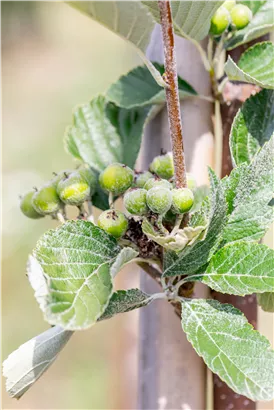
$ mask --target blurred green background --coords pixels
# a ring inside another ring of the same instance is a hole
[[[48,218],[36,221],[29,220],[20,213],[18,196],[34,186],[39,186],[51,177],[52,172],[73,166],[73,160],[64,152],[62,140],[65,128],[71,123],[72,108],[77,105],[86,102],[98,93],[104,92],[113,81],[136,65],[141,63],[135,51],[121,39],[65,4],[53,2],[8,2],[1,2],[2,60],[3,199],[2,256],[2,329],[3,333],[2,354],[3,359],[21,344],[48,328],[39,309],[25,275],[25,268],[27,257],[41,234],[56,224]],[[135,409],[137,380],[137,312],[132,312],[102,323],[87,331],[76,333],[62,352],[58,359],[34,387],[19,402],[9,399],[3,388],[2,409]],[[130,272],[119,275],[117,287],[124,288],[138,286],[138,273]],[[271,315],[260,312],[260,328],[270,339],[273,335],[273,324]],[[261,410],[272,409],[265,404],[260,405]],[[269,233],[268,238],[269,245],[273,241]]]

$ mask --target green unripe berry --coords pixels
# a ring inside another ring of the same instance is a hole
[[[157,186],[159,187],[157,187],[151,188],[147,193],[147,204],[151,211],[160,215],[162,215],[166,213],[170,208],[172,203],[172,195],[170,190],[166,188]]]
[[[168,154],[158,156],[154,158],[154,159],[150,165],[149,170],[158,175],[160,178],[169,179],[174,175],[174,166],[172,153],[166,153]]]
[[[168,189],[172,189],[172,184],[168,181],[165,179],[160,179],[156,177],[155,177],[148,179],[148,180],[144,186],[145,191],[146,190],[150,190],[151,188],[158,187],[163,187]]]
[[[123,213],[118,211],[111,210],[107,210],[100,214],[100,215],[98,219],[98,226],[108,233],[116,238],[120,238],[121,236],[125,234],[126,231],[128,226],[128,222],[127,219]]]
[[[124,197],[124,205],[127,211],[132,214],[141,216],[147,214],[148,210],[147,204],[146,202],[147,190],[143,189],[141,189],[135,188],[137,189],[132,189],[127,192],[126,193]]]
[[[148,180],[148,179],[153,178],[153,174],[151,172],[147,171],[137,175],[135,178],[135,185],[139,188],[143,188],[145,184]]]
[[[239,4],[232,8],[230,12],[233,25],[238,29],[242,29],[247,26],[250,22],[253,16],[252,11],[247,6],[242,4]]]
[[[130,168],[125,165],[119,163],[115,163],[110,165],[100,174],[99,181],[100,184],[103,189],[116,195],[124,193],[127,189],[131,187],[134,177],[134,173]]]
[[[188,173],[186,174],[187,182],[187,187],[192,190],[195,190],[197,186],[196,181],[193,175],[194,174]]]
[[[210,33],[215,36],[218,36],[222,34],[228,27],[230,23],[230,14],[226,7],[220,6],[217,10],[213,16],[211,20],[211,22]]]
[[[236,1],[234,0],[226,0],[222,5],[222,7],[224,7],[229,11],[236,5]]]
[[[67,177],[64,177],[58,184],[57,188],[57,192],[60,198],[65,204],[74,205],[81,205],[85,201],[90,198],[90,188],[89,184],[80,171],[76,171],[72,173]]]
[[[24,215],[32,219],[38,219],[42,217],[44,216],[42,215],[35,210],[32,203],[33,196],[35,193],[35,191],[30,191],[21,198],[20,207],[21,210]]]
[[[36,211],[41,214],[44,215],[56,213],[59,209],[61,204],[61,202],[57,193],[56,187],[51,183],[45,185],[36,192],[34,193],[32,201],[33,206]]]
[[[191,190],[187,188],[182,188],[178,189],[174,189],[171,191],[172,195],[172,211],[179,214],[184,213],[189,211],[193,205],[194,200],[194,196]]]

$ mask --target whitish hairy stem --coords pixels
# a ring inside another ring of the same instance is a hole
[[[91,200],[88,200],[87,203],[88,208],[88,212],[87,221],[94,223],[94,219],[93,215],[92,204]]]
[[[222,169],[222,165],[223,143],[223,129],[222,125],[221,108],[220,101],[216,99],[214,104],[215,110],[214,126],[215,144],[214,155],[215,157],[214,162],[215,166],[214,166],[216,174],[219,178],[221,177]]]
[[[63,214],[61,213],[63,212],[57,212],[56,217],[61,224],[65,223],[65,218]]]
[[[172,230],[170,235],[175,235],[178,231],[180,227],[182,221],[184,217],[183,213],[182,215],[177,215],[175,224]]]
[[[114,209],[114,196],[112,192],[110,192],[109,195],[108,200],[110,209]]]
[[[178,86],[175,51],[174,34],[172,20],[171,9],[169,0],[158,0],[158,5],[159,7],[163,41],[165,62],[165,79],[168,87],[165,87],[167,103],[167,108],[171,138],[171,143],[174,162],[175,176],[175,183],[177,188],[187,187],[186,174],[186,170],[184,153],[182,129]]]

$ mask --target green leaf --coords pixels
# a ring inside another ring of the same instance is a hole
[[[65,149],[77,159],[89,164],[92,168],[98,172],[102,171],[109,164],[115,162],[121,162],[133,168],[140,148],[144,125],[151,107],[138,108],[131,110],[115,107],[114,104],[108,104],[104,96],[98,96],[88,103],[81,106],[76,109],[73,116],[73,125],[66,130],[64,141]]]
[[[209,369],[218,375],[232,390],[253,400],[271,400],[273,397],[273,379],[274,357],[270,344],[267,339],[258,332],[254,330],[245,317],[241,312],[230,305],[223,305],[214,300],[207,300],[197,299],[195,300],[185,300],[182,304],[182,326],[188,339],[199,355],[203,358]]]
[[[172,1],[171,5],[174,29],[176,34],[183,37],[188,37],[197,41],[203,40],[209,32],[211,21],[213,15],[220,5],[220,1]],[[156,1],[141,1],[148,9],[158,23],[160,22],[160,19],[158,5]]]
[[[226,181],[226,197],[229,202],[228,207],[230,213],[226,227],[224,229],[223,238],[226,243],[241,240],[245,240],[252,241],[261,239],[264,235],[273,219],[273,211],[269,204],[273,195],[273,154],[274,144],[272,139],[263,146],[263,147],[255,156],[249,165],[243,164],[234,171]]]
[[[263,43],[258,43],[244,52],[241,56],[237,65],[229,56],[224,68],[227,75],[230,80],[238,81],[255,84],[263,88],[274,89],[274,83],[273,68],[274,64],[274,45],[270,42],[261,42]]]
[[[134,46],[139,53],[144,62],[159,85],[163,87],[166,86],[160,74],[147,58],[145,54],[150,41],[152,32],[155,26],[155,22],[153,18],[140,1],[116,1],[115,0],[102,2],[96,1],[77,1],[67,2],[67,3],[101,24],[124,39]]]
[[[126,247],[122,249],[121,250],[112,266],[111,267],[110,271],[113,278],[118,274],[125,264],[126,264],[132,261],[132,259],[136,258],[138,256],[138,252],[135,250],[129,247]]]
[[[58,326],[56,326],[49,329],[20,346],[18,349],[11,353],[3,363],[3,374],[6,379],[6,390],[11,397],[19,399],[42,375],[54,361],[59,353],[63,348],[71,337],[73,332],[65,330]]]
[[[108,103],[106,107],[106,113],[109,120],[116,130],[121,139],[121,144],[122,156],[120,161],[132,168],[134,167],[140,149],[144,127],[152,110],[151,106],[133,108],[129,109],[118,107],[112,103]]]
[[[211,288],[218,292],[242,296],[254,293],[261,293],[269,291],[274,292],[274,251],[264,245],[251,242],[238,242],[228,245],[219,250],[212,258],[204,274],[200,275],[194,275],[187,278],[190,281],[197,280],[206,284]]]
[[[186,246],[190,246],[199,239],[202,239],[204,235],[204,231],[206,230],[206,225],[191,227],[186,227],[182,229],[178,229],[178,231],[174,234],[164,235],[155,230],[153,226],[145,219],[142,224],[142,230],[145,235],[151,240],[162,246],[165,249],[170,250],[176,252],[182,251]]]
[[[264,311],[269,312],[274,312],[274,292],[265,292],[267,293],[258,294],[257,297],[257,301],[258,303]]]
[[[111,318],[116,315],[120,313],[125,313],[141,307],[147,306],[149,304],[153,301],[153,296],[147,294],[138,289],[131,289],[127,290],[119,290],[113,294],[107,307],[104,313],[100,318],[99,321]]]
[[[240,2],[245,4],[253,10],[254,15],[251,21],[244,29],[236,31],[230,39],[225,43],[225,47],[230,50],[241,45],[249,42],[269,33],[273,30],[274,26],[274,15],[273,4],[272,0],[264,1],[246,1]]]
[[[265,0],[242,0],[244,1],[239,1],[236,3],[247,5],[245,6],[249,7],[253,14],[253,17],[263,5],[267,3],[267,1]]]
[[[146,66],[140,66],[135,68],[122,77],[108,89],[106,96],[108,100],[114,102],[118,107],[132,108],[138,106],[143,106],[155,104],[162,104],[166,102],[165,94],[165,90],[157,84]],[[197,95],[196,91],[185,81],[180,77],[178,77],[178,85],[180,98],[184,98],[188,96],[193,96]],[[164,66],[157,63],[153,63],[162,76],[164,72]]]
[[[209,224],[204,239],[196,242],[191,246],[184,249],[182,253],[178,254],[174,252],[164,252],[164,276],[172,276],[193,274],[209,261],[220,241],[222,232],[226,222],[226,212],[227,208],[223,188],[220,181],[213,172],[211,169],[209,172],[211,183],[211,198],[210,207]]]
[[[239,165],[245,162],[250,163],[255,154],[258,150],[266,142],[270,139],[274,132],[274,91],[265,89],[262,91],[246,100],[246,101],[236,115],[233,122],[230,135],[230,148],[233,161],[235,165]]]
[[[203,202],[208,195],[209,195],[210,191],[209,187],[207,185],[203,185],[198,187],[194,190],[194,203],[192,208],[191,209],[191,214],[193,214],[198,211],[201,207]]]
[[[103,313],[108,304],[113,291],[111,268],[120,250],[115,239],[93,224],[85,221],[70,221],[55,230],[51,230],[44,234],[37,244],[33,255],[41,267],[40,272],[46,278],[48,293],[45,298],[44,317],[50,324],[59,325],[68,330],[75,330],[87,328],[93,325]]]

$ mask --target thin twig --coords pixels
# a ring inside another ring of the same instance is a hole
[[[137,262],[138,266],[140,267],[150,276],[161,286],[161,276],[159,275],[159,271],[152,266],[144,262]]]
[[[174,36],[170,3],[170,0],[158,0],[158,6],[159,6],[163,40],[165,61],[165,79],[168,87],[165,87],[167,103],[167,108],[171,138],[172,151],[173,155],[175,172],[175,182],[177,188],[187,187],[185,159],[184,155],[183,142],[182,128],[180,108],[178,86],[175,51]]]

